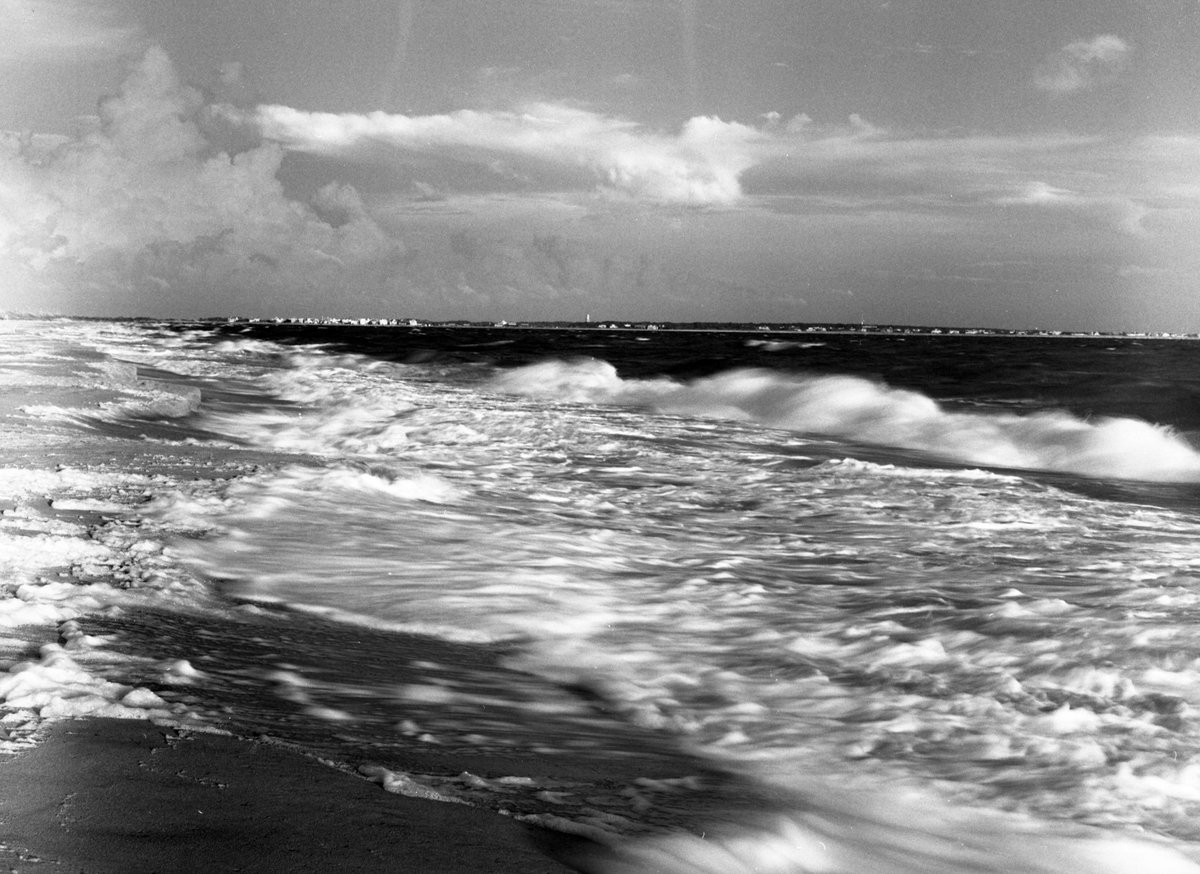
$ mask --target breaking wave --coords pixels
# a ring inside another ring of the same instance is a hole
[[[557,854],[560,859],[584,874],[632,874],[651,871],[660,874],[818,874],[965,874],[1058,874],[1087,871],[1091,874],[1133,874],[1152,870],[1158,874],[1196,874],[1200,867],[1174,850],[1148,841],[1081,829],[1040,829],[1019,819],[978,811],[950,812],[926,807],[927,798],[890,799],[888,803],[859,798],[864,805],[849,809],[807,799],[796,808],[763,815],[743,825],[701,834],[676,834],[631,841],[580,843]]]
[[[988,467],[1060,472],[1095,477],[1168,482],[1200,482],[1200,453],[1170,428],[1130,418],[1083,419],[1062,410],[1019,415],[1006,412],[959,412],[946,410],[934,399],[915,391],[895,388],[855,376],[786,374],[762,369],[738,369],[684,383],[666,379],[622,379],[610,363],[593,359],[570,361],[553,360],[514,369],[495,378],[491,386],[496,391],[564,402],[637,406],[667,413],[746,421],[802,433],[925,453],[935,458]]]

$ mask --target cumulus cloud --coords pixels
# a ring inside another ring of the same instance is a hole
[[[1130,46],[1119,37],[1111,34],[1103,34],[1090,39],[1071,42],[1045,59],[1034,75],[1034,83],[1037,88],[1052,94],[1067,95],[1091,89],[1099,83],[1112,78],[1124,69],[1132,50]]]
[[[577,107],[541,104],[514,111],[466,111],[430,116],[326,114],[254,104],[254,91],[239,68],[229,67],[207,95],[182,83],[166,55],[155,48],[135,67],[120,93],[102,103],[96,128],[73,138],[0,137],[0,308],[176,315],[232,312],[334,314],[362,312],[456,317],[481,313],[510,318],[559,317],[605,301],[622,313],[663,301],[661,316],[695,311],[696,301],[713,297],[719,265],[742,258],[724,277],[741,283],[762,237],[773,242],[760,270],[802,270],[803,252],[833,251],[852,236],[856,252],[915,230],[945,246],[997,237],[1036,224],[1038,251],[1052,251],[1059,239],[1118,250],[1111,233],[1135,234],[1139,246],[1188,246],[1200,224],[1200,142],[1189,136],[1110,140],[1098,137],[935,134],[888,130],[856,116],[837,124],[767,113],[752,126],[701,116],[668,133]],[[320,164],[322,177],[303,178],[304,202],[285,191],[278,174],[289,149],[337,159],[295,162],[292,180]],[[342,169],[358,180],[394,177],[391,204],[335,179]],[[487,173],[511,183],[502,197],[488,192]],[[738,205],[738,209],[677,209],[678,205]],[[348,160],[375,165],[350,170]]]
[[[649,201],[697,205],[724,205],[736,202],[742,195],[738,176],[755,163],[764,140],[762,132],[750,126],[709,117],[692,118],[676,136],[649,131],[632,122],[564,105],[542,103],[514,112],[484,112],[465,110],[442,115],[410,116],[377,112],[366,114],[308,112],[282,106],[261,106],[255,115],[264,136],[290,149],[329,154],[346,154],[382,143],[398,150],[419,153],[433,152],[493,167],[498,158],[517,158],[532,163],[532,172],[555,173],[564,168],[587,171],[602,189]]]
[[[600,189],[635,203],[702,206],[761,206],[769,197],[818,197],[846,208],[902,210],[1026,205],[1059,206],[1078,214],[1103,216],[1123,231],[1137,231],[1141,217],[1137,192],[1127,193],[1105,168],[1125,162],[1146,163],[1133,146],[1118,156],[1104,139],[1064,135],[999,136],[892,132],[854,114],[841,124],[818,122],[803,114],[787,119],[775,112],[762,115],[755,126],[708,117],[694,117],[675,133],[655,131],[630,121],[574,107],[542,103],[517,111],[464,111],[426,116],[308,112],[282,106],[260,106],[247,116],[266,139],[288,149],[383,165],[432,168],[438,163],[475,166],[479,173],[446,172],[445,183],[470,188],[486,173],[505,180],[518,190],[541,194]]]
[[[5,36],[0,41],[0,62],[27,62],[65,60],[76,61],[117,57],[128,51],[142,39],[141,30],[135,26],[120,22],[104,5],[86,0],[0,0],[0,32]]]
[[[506,177],[520,188],[541,193],[596,187],[643,204],[771,206],[787,213],[803,197],[818,208],[964,218],[970,210],[972,222],[1011,213],[1014,207],[1051,211],[1096,228],[1137,235],[1148,232],[1146,219],[1162,209],[1165,181],[1177,175],[1183,147],[1062,134],[997,136],[888,130],[854,114],[842,123],[818,122],[803,114],[787,119],[776,113],[765,113],[754,126],[707,117],[692,118],[676,133],[655,132],[631,121],[563,105],[539,104],[520,111],[459,112],[428,116],[313,113],[280,106],[260,106],[252,116],[262,135],[286,148],[366,161],[429,166],[429,161],[465,162]],[[1071,56],[1113,65],[1117,53],[1104,37],[1071,50]]]
[[[0,152],[0,267],[10,298],[41,301],[42,306],[86,312],[105,308],[104,295],[122,296],[143,312],[178,306],[189,291],[201,291],[230,303],[248,302],[268,288],[286,286],[311,297],[367,273],[387,275],[403,251],[366,213],[358,196],[347,186],[321,192],[319,209],[288,198],[276,176],[284,153],[276,144],[263,144],[235,153],[220,150],[203,132],[206,105],[200,92],[181,83],[167,55],[151,48],[129,76],[119,94],[101,103],[97,130],[48,148],[36,148],[30,138],[7,137]]]

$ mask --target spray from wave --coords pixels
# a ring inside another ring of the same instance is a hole
[[[1003,412],[953,412],[919,392],[890,387],[858,377],[788,374],[759,369],[738,369],[684,383],[666,379],[626,380],[608,362],[587,359],[568,362],[553,360],[514,369],[492,380],[495,391],[566,402],[639,406],[667,413],[746,421],[802,433],[921,452],[938,459],[990,467],[1050,471],[1096,477],[1166,482],[1200,482],[1200,454],[1171,429],[1129,418],[1082,419],[1061,410],[1022,415]]]

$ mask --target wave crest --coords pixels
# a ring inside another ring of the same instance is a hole
[[[623,380],[612,365],[595,359],[568,361],[551,360],[515,369],[493,379],[492,387],[499,392],[570,402],[640,406],[668,413],[747,421],[803,433],[920,452],[954,462],[1001,468],[1051,471],[1097,477],[1167,482],[1200,481],[1200,453],[1169,428],[1129,418],[1083,419],[1062,410],[1021,415],[1005,412],[958,412],[946,410],[935,400],[916,391],[895,388],[855,376],[786,374],[762,369],[737,369],[684,383],[666,379]]]

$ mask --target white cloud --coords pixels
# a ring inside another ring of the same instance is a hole
[[[778,113],[765,113],[756,127],[709,117],[692,118],[675,134],[654,131],[630,121],[564,105],[540,104],[517,111],[464,111],[432,116],[308,112],[281,106],[260,106],[252,117],[265,137],[288,149],[329,155],[346,160],[430,168],[439,164],[471,164],[527,192],[544,193],[598,189],[644,205],[755,206],[773,195],[820,197],[843,208],[907,210],[1019,205],[1057,205],[1106,216],[1124,231],[1137,230],[1143,211],[1137,202],[1144,192],[1128,188],[1112,169],[1147,163],[1134,143],[1117,155],[1112,144],[1100,138],[1062,135],[1010,136],[916,134],[888,131],[854,114],[843,124],[817,123],[804,114],[785,121]],[[446,171],[447,197],[468,193],[481,177]]]
[[[575,107],[542,104],[517,112],[461,112],[432,116],[322,114],[277,107],[221,110],[220,126],[199,92],[181,84],[166,54],[153,49],[137,67],[119,94],[103,103],[95,130],[68,140],[0,136],[0,307],[183,315],[213,312],[372,313],[557,317],[595,303],[624,312],[663,305],[654,318],[695,312],[723,281],[754,285],[744,272],[786,275],[789,289],[821,258],[832,283],[860,251],[897,252],[897,238],[948,251],[1025,234],[1036,261],[1075,246],[1123,257],[1122,239],[1179,259],[1200,225],[1200,139],[1184,136],[1113,140],[1096,137],[921,134],[884,129],[856,116],[838,125],[768,113],[753,126],[700,117],[669,133]],[[287,148],[409,168],[410,173],[374,172],[404,177],[392,192],[408,192],[385,212],[379,191],[365,201],[353,187],[321,178],[309,203],[287,196],[277,176]],[[480,182],[490,167],[511,183],[502,197]],[[738,209],[679,210],[678,205],[738,205]],[[273,139],[247,137],[247,120]],[[611,196],[579,195],[599,187]],[[428,170],[435,187],[416,177]]]
[[[276,144],[263,144],[232,155],[213,147],[198,123],[205,108],[200,93],[181,84],[166,53],[152,48],[129,77],[119,94],[101,104],[99,129],[46,151],[10,137],[0,155],[0,269],[12,298],[61,310],[90,312],[105,308],[105,300],[88,299],[84,293],[124,296],[146,311],[168,308],[196,290],[232,301],[283,286],[303,295],[343,286],[364,274],[387,275],[404,247],[381,232],[348,185],[322,192],[320,206],[336,220],[327,222],[311,207],[286,197],[276,175],[284,153]],[[167,288],[175,298],[165,303],[144,295]]]
[[[1188,188],[1178,177],[1194,156],[1195,143],[1149,138],[1128,142],[1072,135],[998,136],[892,132],[855,115],[842,124],[817,123],[804,114],[785,121],[777,112],[762,115],[756,127],[707,117],[693,118],[676,134],[658,133],[632,122],[573,107],[540,103],[521,112],[461,112],[432,116],[312,113],[278,106],[259,107],[255,117],[264,135],[288,148],[371,161],[417,162],[444,159],[503,169],[515,178],[514,162],[521,162],[521,186],[536,193],[595,186],[645,204],[764,205],[773,196],[810,199],[813,207],[927,217],[939,211],[950,220],[986,221],[1017,208],[1053,210],[1096,228],[1140,236],[1150,231],[1163,213],[1165,200]],[[1071,49],[1071,57],[1112,65],[1124,50],[1105,36]],[[564,167],[587,174],[565,179]],[[392,150],[380,158],[380,143]]]
[[[1100,82],[1110,79],[1124,69],[1132,50],[1130,46],[1118,36],[1104,33],[1091,39],[1071,42],[1045,59],[1035,74],[1034,83],[1038,89],[1054,94],[1067,95],[1090,89]]]
[[[0,0],[0,62],[23,62],[103,59],[119,57],[129,51],[142,40],[142,33],[135,25],[120,22],[114,14],[100,3],[89,0]]]
[[[724,205],[736,202],[742,195],[738,176],[755,163],[764,135],[754,127],[707,117],[692,118],[676,136],[648,131],[631,122],[567,106],[543,103],[515,112],[482,112],[466,110],[435,116],[406,116],[376,112],[364,115],[307,112],[282,106],[262,106],[256,117],[264,136],[295,150],[345,155],[381,143],[398,150],[435,154],[489,166],[500,156],[534,162],[536,170],[552,174],[556,168],[581,169],[591,174],[602,189],[650,201],[697,205]]]

